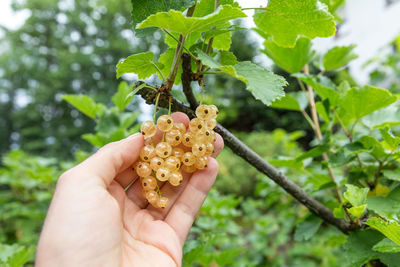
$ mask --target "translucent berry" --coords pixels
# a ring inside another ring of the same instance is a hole
[[[211,156],[214,152],[214,145],[211,143],[207,143],[206,146],[206,154],[207,156]]]
[[[195,157],[200,157],[204,155],[205,155],[206,151],[206,145],[204,143],[196,142],[197,143],[193,144],[192,148],[192,152]]]
[[[217,107],[214,105],[209,105],[209,109],[211,114],[210,115],[209,119],[215,119],[218,115],[219,112]]]
[[[153,171],[157,171],[160,168],[164,166],[164,160],[162,158],[155,156],[157,157],[152,158],[150,162],[150,166]]]
[[[215,136],[215,132],[213,130],[207,129],[206,128],[205,132],[196,136],[196,142],[206,143],[210,143],[214,142]]]
[[[187,166],[191,166],[192,165],[196,162],[196,158],[193,154],[193,153],[190,152],[186,152],[182,157],[182,163]]]
[[[206,127],[211,130],[212,130],[216,127],[217,123],[216,119],[210,119],[205,121],[206,123]]]
[[[166,142],[162,142],[158,143],[155,149],[156,154],[160,157],[163,158],[165,158],[171,155],[172,151],[172,148],[170,144]]]
[[[174,129],[176,129],[180,131],[182,135],[186,133],[186,127],[184,123],[179,122],[175,122],[173,128]]]
[[[211,113],[210,114],[209,106],[207,105],[199,105],[196,109],[196,114],[197,118],[202,119],[200,120],[205,120],[209,118]]]
[[[166,168],[164,167],[162,167],[158,169],[156,173],[156,178],[160,181],[166,181],[168,180],[170,175],[170,171]]]
[[[139,156],[140,155],[141,160],[145,161],[146,162],[150,162],[151,159],[156,156],[155,149],[153,145],[145,145],[145,146],[141,148],[140,152]]]
[[[183,176],[182,175],[179,171],[174,171],[176,172],[172,172],[169,178],[169,183],[174,186],[176,186],[180,185],[181,181],[183,180]]]
[[[145,197],[148,201],[149,203],[153,204],[153,205],[158,203],[159,199],[160,199],[158,193],[153,190],[148,190],[150,191],[146,191],[145,196]]]
[[[157,121],[157,125],[160,130],[164,132],[171,130],[174,125],[174,123],[172,117],[169,115],[163,115],[159,117]]]
[[[141,126],[141,132],[142,134],[146,139],[149,138],[153,137],[156,134],[157,128],[152,121],[145,121]]]
[[[183,136],[182,138],[182,142],[184,146],[189,147],[191,147],[194,140],[194,137],[193,133],[190,132],[186,132]]]
[[[174,147],[172,150],[171,156],[174,156],[179,158],[180,160],[185,152],[184,151],[184,150],[178,147]]]
[[[187,173],[192,173],[196,171],[197,170],[194,164],[190,166],[184,165],[182,166],[181,170]]]
[[[136,173],[141,177],[146,177],[151,175],[152,169],[150,167],[149,163],[145,162],[140,162],[137,166]]]
[[[142,184],[142,188],[147,191],[152,190],[154,190],[155,189],[157,185],[157,180],[152,176],[148,176],[150,177],[146,177],[141,180]]]
[[[169,199],[165,197],[162,197],[158,200],[157,207],[162,208],[164,208],[168,206],[169,200]]]
[[[205,131],[206,130],[206,126],[204,121],[198,118],[193,118],[189,123],[189,130],[193,133],[201,133]]]
[[[176,129],[172,129],[172,130],[166,133],[165,138],[166,142],[172,145],[172,146],[176,146],[180,144],[182,141],[182,135],[180,131]]]
[[[201,170],[207,168],[208,160],[208,156],[203,156],[198,158],[197,157],[195,164],[194,164],[196,168]]]
[[[169,156],[165,161],[164,167],[171,171],[175,171],[180,169],[181,163],[180,159],[174,156]]]

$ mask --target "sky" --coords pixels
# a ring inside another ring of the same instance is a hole
[[[382,49],[400,33],[400,1],[396,1],[390,8],[386,8],[384,0],[348,0],[342,13],[346,16],[346,20],[340,30],[340,38],[316,38],[313,42],[313,46],[318,52],[323,53],[328,49],[336,45],[343,45],[358,44],[354,51],[359,54],[359,58],[353,61],[350,66],[351,72],[360,83],[368,83],[368,69],[362,69],[362,65],[373,56],[377,55]],[[0,0],[0,24],[12,29],[16,29],[23,24],[24,20],[30,15],[28,11],[17,13],[13,13],[10,7],[12,0]],[[237,0],[242,7],[256,7],[265,6],[267,0]],[[246,10],[247,15],[249,16],[246,20],[246,24],[250,26],[254,26],[251,16],[254,12],[251,10]],[[253,38],[259,41],[261,46],[261,41],[257,34],[252,34]]]

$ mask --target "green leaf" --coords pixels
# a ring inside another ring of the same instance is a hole
[[[394,221],[386,221],[381,218],[376,217],[372,217],[367,220],[366,224],[376,229],[386,236],[386,237],[390,239],[397,244],[400,245],[400,226],[398,222]]]
[[[308,158],[314,158],[319,156],[328,151],[329,151],[329,146],[327,145],[320,145],[322,146],[317,146],[306,152],[296,158],[297,161],[301,161]]]
[[[130,95],[131,91],[131,87],[125,82],[121,82],[118,87],[118,91],[112,97],[112,102],[118,107],[120,111],[123,111],[130,102],[132,99],[134,95]]]
[[[244,82],[247,82],[248,80],[238,74],[235,69],[234,66],[228,65],[223,65],[216,60],[215,59],[204,52],[200,50],[197,50],[197,58],[201,60],[202,64],[214,69],[218,69],[225,73],[230,75]]]
[[[296,43],[295,47],[291,48],[286,48],[278,46],[275,42],[268,38],[264,43],[265,50],[260,50],[273,60],[275,64],[287,71],[287,72],[292,73],[300,72],[307,63],[311,60],[315,53],[312,49],[312,45],[310,39],[304,37],[300,37]]]
[[[294,238],[297,242],[307,241],[308,240],[313,236],[314,236],[320,227],[322,222],[322,220],[315,216],[309,216],[312,218],[307,218],[307,219],[299,223],[296,227]]]
[[[146,52],[132,55],[121,61],[117,65],[117,78],[121,77],[124,73],[136,73],[140,79],[144,79],[150,76],[156,72],[156,69],[153,62],[154,56],[153,52],[148,51],[150,52]]]
[[[335,87],[334,83],[328,78],[324,76],[320,76],[306,75],[302,73],[296,73],[291,76],[293,76],[299,79],[307,84],[313,88],[316,92],[323,100],[328,99],[329,99],[330,106],[336,106],[339,100],[340,96],[337,90],[334,89]]]
[[[203,32],[209,30],[213,27],[217,27],[226,24],[229,20],[242,17],[246,17],[245,13],[242,12],[241,9],[227,5],[220,6],[214,13],[201,18],[195,17],[186,17],[182,12],[171,10],[168,12],[160,12],[154,15],[150,16],[136,27],[139,29],[150,27],[156,27],[165,29],[170,31],[179,33],[185,35],[195,32]]]
[[[225,32],[227,33],[223,33],[214,37],[212,45],[213,45],[213,48],[220,50],[224,50],[228,51],[230,48],[232,41],[232,36],[231,32]]]
[[[387,238],[385,238],[379,242],[375,245],[373,246],[373,250],[376,251],[386,253],[396,253],[400,252],[400,246],[391,240]]]
[[[81,112],[87,116],[93,119],[95,119],[96,115],[99,115],[100,111],[104,109],[104,105],[100,104],[98,104],[90,97],[86,95],[64,95],[63,94],[62,99],[66,101],[72,105]]]
[[[144,20],[149,16],[158,12],[164,11],[168,11],[172,9],[179,10],[193,6],[196,0],[145,0],[147,1],[139,0],[131,0],[132,6],[132,17],[133,27],[134,29],[136,24]]]
[[[240,62],[235,65],[223,65],[207,54],[200,50],[197,50],[198,55],[197,57],[201,60],[203,64],[211,68],[216,68],[246,83],[246,89],[252,93],[255,98],[261,100],[264,104],[269,105],[274,101],[284,96],[283,87],[288,84],[283,77],[276,75],[267,69],[261,67],[249,61]]]
[[[164,53],[160,55],[159,62],[162,66],[160,69],[164,76],[164,77],[168,77],[170,71],[172,66],[175,53],[175,48],[168,48]],[[180,64],[178,68],[178,71],[175,80],[174,84],[179,84],[181,83],[182,65]],[[162,78],[159,74],[159,78],[161,79]]]
[[[357,46],[355,45],[351,45],[349,46],[335,47],[331,49],[324,55],[323,62],[324,69],[327,71],[340,68],[343,67],[349,63],[349,62],[358,57],[358,55],[353,52],[353,49]]]
[[[379,129],[379,128],[395,126],[400,124],[400,110],[397,106],[395,102],[394,104],[376,111],[362,118],[362,123],[371,129]]]
[[[349,213],[357,218],[358,218],[363,214],[367,207],[367,204],[362,204],[364,205],[356,206],[355,206],[349,209],[348,210]]]
[[[343,194],[344,198],[355,207],[358,206],[365,204],[367,199],[367,195],[369,190],[369,188],[360,188],[356,186],[350,184],[346,184],[347,191]]]
[[[336,30],[334,18],[328,11],[325,5],[316,0],[288,0],[284,1],[276,0],[270,0],[265,11],[257,12],[254,15],[254,21],[258,28],[259,28],[266,33],[272,34],[273,40],[277,45],[284,47],[294,47],[298,36],[302,35],[312,39],[316,37],[328,37],[334,35]]]
[[[321,101],[319,101],[315,103],[316,109],[319,116],[326,122],[330,122],[330,118],[328,113],[324,105]]]
[[[222,51],[224,50],[220,51],[219,52],[219,60],[222,65],[233,65],[238,64],[237,58],[236,57],[232,52],[228,51]]]
[[[384,127],[386,128],[380,129],[380,131],[384,141],[387,143],[390,148],[390,149],[394,150],[397,149],[400,143],[400,137],[394,136],[388,127]]]
[[[207,31],[205,31],[202,35],[205,40],[209,40],[210,38],[215,37],[219,35],[234,31],[247,29],[242,27],[236,26],[231,26],[231,27],[224,29],[214,29]],[[197,7],[196,8],[197,10]]]
[[[382,172],[385,178],[395,181],[399,181],[400,183],[400,168],[398,168],[394,170],[383,170]]]
[[[372,197],[368,198],[367,202],[369,211],[370,210],[372,210],[379,215],[388,219],[391,219],[396,218],[400,216],[400,187],[397,187],[397,188],[391,191],[388,196],[384,197]]]
[[[386,154],[384,149],[382,145],[375,137],[371,136],[364,136],[358,140],[364,147],[364,148],[369,149],[371,154],[376,158],[380,158],[385,156]]]
[[[318,174],[318,173],[313,175],[308,178],[306,183],[308,184],[312,184],[314,189],[317,190],[319,190],[322,186],[326,185],[331,182],[331,178],[327,175],[323,174]],[[343,210],[342,207],[341,209]]]
[[[271,108],[287,109],[289,110],[300,111],[305,109],[308,103],[308,101],[307,94],[303,92],[291,92],[293,93],[288,93],[283,97],[282,98],[277,100],[271,104]]]
[[[360,88],[356,87],[351,89],[347,91],[343,98],[340,102],[340,107],[341,109],[339,113],[340,116],[344,122],[356,121],[365,116],[375,111],[388,106],[393,103],[397,100],[397,96],[391,94],[388,90],[379,88],[372,86],[368,85]]]
[[[369,229],[368,230],[352,231],[349,234],[347,243],[345,243],[343,247],[344,251],[344,256],[346,260],[344,266],[360,267],[367,262],[372,259],[376,259],[379,257],[379,253],[372,250],[373,246],[382,239],[382,235],[379,232]]]
[[[285,79],[281,76],[277,75],[273,73],[267,69],[259,66],[249,61],[245,61],[238,64],[234,65],[234,67],[238,75],[246,79],[247,90],[251,92],[255,98],[260,100],[266,105],[270,105],[274,101],[284,96],[285,94],[283,88],[287,83]]]

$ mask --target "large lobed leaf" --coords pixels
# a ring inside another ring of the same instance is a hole
[[[72,105],[85,115],[93,119],[95,119],[96,115],[100,115],[100,113],[104,110],[105,106],[101,104],[96,103],[95,100],[90,97],[86,95],[64,95],[63,94],[62,99],[66,101]]]
[[[302,35],[312,39],[316,37],[328,37],[334,35],[336,30],[334,18],[328,11],[326,5],[323,4],[316,0],[270,0],[265,11],[256,12],[254,16],[254,22],[263,32],[271,34],[273,37],[273,41],[278,45],[284,47],[294,47],[296,43],[297,38]]]
[[[185,35],[195,32],[203,32],[209,30],[213,27],[224,26],[229,20],[242,17],[246,17],[245,13],[242,12],[241,9],[227,5],[221,6],[213,13],[204,17],[186,17],[182,12],[171,10],[168,12],[160,12],[156,14],[150,16],[136,27],[140,29],[151,27],[156,27],[165,29],[170,31],[179,33]]]
[[[340,102],[341,109],[339,114],[344,122],[356,121],[365,116],[389,105],[393,103],[397,100],[397,96],[391,94],[388,90],[379,88],[372,86],[368,85],[360,88],[356,87],[348,90]]]
[[[124,73],[136,73],[140,79],[144,79],[150,76],[156,72],[156,69],[153,62],[154,54],[151,52],[143,52],[145,53],[134,54],[121,61],[117,65],[117,78],[121,77]]]
[[[216,68],[246,83],[246,89],[252,93],[255,98],[262,101],[266,105],[270,105],[274,101],[281,98],[285,95],[283,88],[287,83],[283,77],[275,74],[267,69],[248,61],[238,63],[234,65],[223,65],[210,56],[198,49],[198,57],[202,62],[205,65],[211,68]]]
[[[293,73],[300,72],[303,68],[312,58],[315,52],[311,49],[312,47],[310,39],[303,37],[301,37],[296,43],[295,47],[291,48],[287,48],[278,46],[275,42],[268,38],[264,43],[265,49],[261,51],[273,60],[275,64],[276,64],[288,72]]]
[[[386,236],[388,238],[397,244],[400,245],[400,226],[398,222],[394,221],[386,221],[381,218],[377,217],[370,217],[366,223],[366,224],[376,229]]]
[[[330,70],[337,69],[343,67],[349,63],[349,62],[358,57],[358,55],[353,52],[355,45],[351,45],[349,46],[335,47],[331,49],[324,55],[323,62],[324,69],[328,71]]]

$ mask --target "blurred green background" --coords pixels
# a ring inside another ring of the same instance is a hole
[[[130,2],[125,0],[62,1],[58,0],[27,0],[13,2],[13,10],[30,9],[30,16],[18,30],[3,29],[4,34],[0,41],[0,152],[2,159],[0,166],[0,266],[15,266],[32,265],[35,248],[42,224],[58,175],[86,157],[98,147],[108,142],[120,139],[136,131],[141,119],[152,111],[144,107],[143,102],[135,98],[128,106],[118,107],[112,99],[130,90],[129,83],[135,80],[134,76],[126,83],[121,84],[115,77],[115,64],[122,58],[134,53],[150,50],[159,55],[164,49],[159,31],[144,39],[134,38],[130,22]],[[341,259],[336,247],[345,241],[345,236],[330,226],[318,233],[319,238],[304,238],[295,234],[295,224],[307,214],[305,208],[299,205],[272,182],[226,148],[219,157],[220,171],[216,184],[206,202],[185,246],[184,266],[340,266]],[[300,113],[269,108],[253,98],[244,88],[242,83],[225,77],[207,79],[208,92],[206,102],[215,103],[221,111],[220,122],[263,157],[274,161],[279,166],[279,159],[296,156],[309,147],[312,140],[312,131]],[[399,92],[400,86],[397,74],[400,69],[400,53],[388,45],[390,52],[385,56],[372,60],[377,64],[371,74],[371,83],[375,85],[385,84],[394,92]],[[92,119],[79,112],[62,99],[63,94],[87,94],[97,103],[104,105],[104,111],[101,116]],[[234,32],[231,50],[241,60],[252,60],[259,55],[258,44],[244,31]],[[304,182],[304,177],[298,173],[289,176],[301,185],[310,193],[313,189]],[[274,72],[284,76],[290,83],[291,78],[282,70],[274,66]],[[332,74],[332,79],[340,79],[339,75],[350,77],[346,69],[337,74]],[[291,170],[282,165],[282,171],[290,174]],[[299,90],[288,86],[287,91]]]

